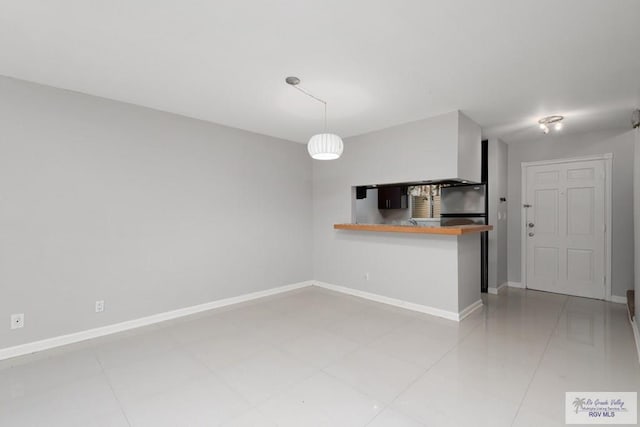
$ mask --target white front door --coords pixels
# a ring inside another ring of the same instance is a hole
[[[583,161],[526,166],[525,170],[526,176],[525,214],[526,264],[526,288],[600,299],[605,299],[605,160],[589,160]]]

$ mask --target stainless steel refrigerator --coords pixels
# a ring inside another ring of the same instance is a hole
[[[465,184],[441,188],[441,225],[487,224],[487,197],[486,193],[487,189],[485,184]],[[482,292],[487,292],[488,288],[488,232],[483,232],[480,239],[481,249],[481,273],[480,284]]]

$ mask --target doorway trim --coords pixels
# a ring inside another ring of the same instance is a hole
[[[613,153],[605,153],[605,154],[537,161],[525,162],[521,162],[521,220],[520,224],[521,244],[521,282],[523,288],[527,288],[527,265],[526,214],[524,205],[527,185],[527,168],[531,166],[551,165],[553,164],[578,162],[594,160],[604,160],[605,172],[605,181],[604,185],[605,195],[605,294],[605,300],[609,301],[613,301],[611,290],[611,279],[612,269],[611,262],[612,240],[612,166]]]

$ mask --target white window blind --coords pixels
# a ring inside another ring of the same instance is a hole
[[[439,194],[434,196],[429,196],[425,197],[421,196],[412,196],[412,214],[411,214],[413,218],[440,218],[440,198]]]

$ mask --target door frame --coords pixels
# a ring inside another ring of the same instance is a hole
[[[612,240],[612,228],[611,224],[612,208],[612,165],[613,153],[605,153],[605,154],[537,161],[525,162],[521,162],[521,220],[520,224],[521,230],[521,273],[522,287],[527,289],[527,258],[526,219],[525,196],[527,193],[527,168],[531,166],[537,166],[597,160],[604,160],[605,172],[605,181],[604,185],[605,197],[604,204],[605,202],[605,300],[612,301],[611,286],[611,277],[612,271],[611,262]]]

